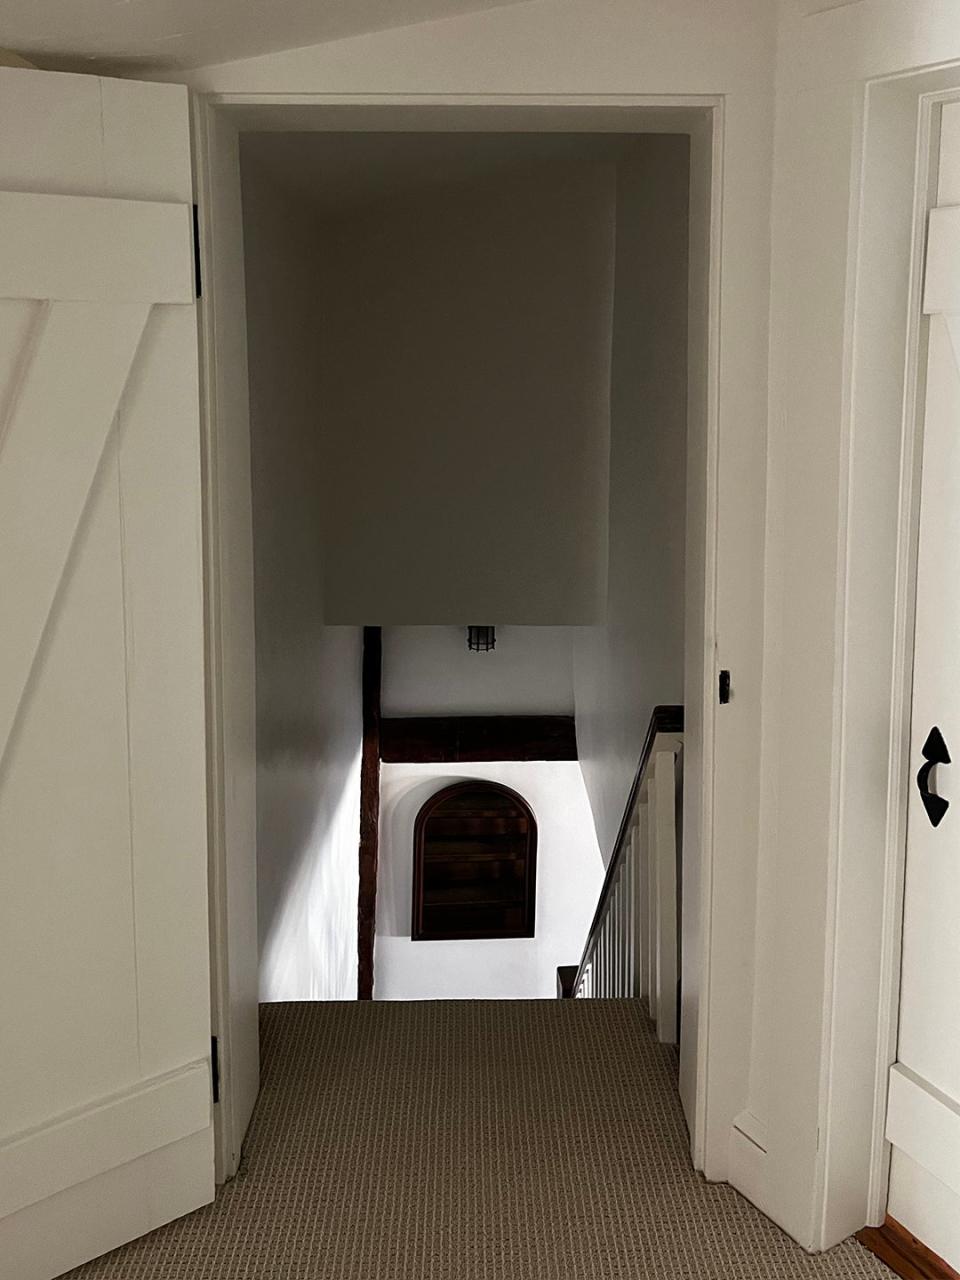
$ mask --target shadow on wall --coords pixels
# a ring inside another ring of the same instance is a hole
[[[328,770],[322,780],[311,761],[281,763],[276,777],[263,783],[265,822],[286,832],[287,844],[258,849],[261,886],[258,905],[263,917],[260,930],[260,1001],[350,999],[356,996],[356,952],[344,946],[344,938],[356,938],[357,893],[356,888],[360,759],[359,751],[344,770]]]
[[[393,797],[381,821],[388,821],[397,830],[410,833],[410,857],[405,863],[402,855],[388,857],[381,862],[378,878],[377,936],[411,938],[412,921],[412,895],[413,833],[417,815],[428,799],[446,786],[471,779],[474,775],[465,773],[442,778],[432,777],[421,782],[414,781]]]
[[[304,692],[305,702],[299,718],[271,716],[269,697],[262,698],[258,738],[258,901],[260,948],[260,998],[264,1001],[356,998],[357,863],[359,830],[361,723],[359,684],[359,638],[354,629],[324,628],[318,649],[316,679]]]
[[[316,226],[303,206],[243,163],[243,188],[249,366],[256,652],[258,901],[261,1000],[356,998],[357,898],[357,854],[359,825],[359,753],[361,741],[360,630],[325,626],[318,430],[312,362],[304,357],[303,336],[316,324]]]
[[[602,626],[578,628],[574,663],[577,728],[580,756],[604,857],[609,859],[636,768],[647,723],[654,705],[683,702],[684,664],[688,210],[689,146],[686,138],[661,134],[637,139],[618,167],[616,258],[611,389],[610,528],[607,616]]]
[[[553,158],[517,155],[510,167],[452,184],[427,182],[369,203],[338,210],[325,231],[318,357],[318,402],[324,406],[321,452],[325,617],[338,623],[455,624],[472,620],[554,625],[590,623],[602,615],[606,578],[610,343],[614,238],[615,167],[603,157]],[[440,162],[458,139],[390,135],[391,151],[428,148]],[[501,146],[516,151],[520,144],[504,136]]]

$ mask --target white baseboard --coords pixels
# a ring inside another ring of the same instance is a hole
[[[213,1126],[207,1128],[53,1195],[0,1220],[0,1280],[48,1280],[206,1204],[214,1199],[213,1158]]]
[[[211,1101],[208,1063],[199,1061],[158,1077],[138,1082],[129,1088],[44,1122],[26,1133],[14,1135],[0,1145],[0,1219],[120,1165],[127,1164],[146,1151],[167,1146],[211,1125]]]
[[[940,1180],[956,1195],[960,1195],[960,1104],[938,1090],[899,1061],[890,1070],[886,1134],[888,1141]]]

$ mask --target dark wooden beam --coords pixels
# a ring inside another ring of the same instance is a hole
[[[384,717],[381,723],[381,760],[391,763],[448,763],[515,760],[574,760],[578,757],[575,724],[573,716],[536,715],[497,715],[493,716]]]
[[[358,921],[358,1000],[371,1000],[373,993],[375,928],[379,832],[382,637],[380,627],[365,627],[363,631],[362,682],[362,734]]]

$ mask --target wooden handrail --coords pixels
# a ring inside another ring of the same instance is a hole
[[[573,985],[573,992],[577,991],[582,981],[594,947],[602,929],[606,909],[627,844],[627,838],[638,793],[657,735],[668,733],[682,733],[684,728],[684,709],[682,705],[658,705],[653,709],[646,733],[638,764],[624,810],[611,858],[608,865],[596,908]]]

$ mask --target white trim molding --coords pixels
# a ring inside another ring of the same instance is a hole
[[[891,1069],[886,1134],[888,1141],[932,1174],[955,1194],[960,1195],[960,1104],[937,1089],[900,1062]]]
[[[65,1190],[161,1147],[188,1137],[209,1127],[211,1121],[210,1064],[204,1060],[137,1084],[114,1095],[102,1098],[14,1137],[0,1146],[0,1219]]]

